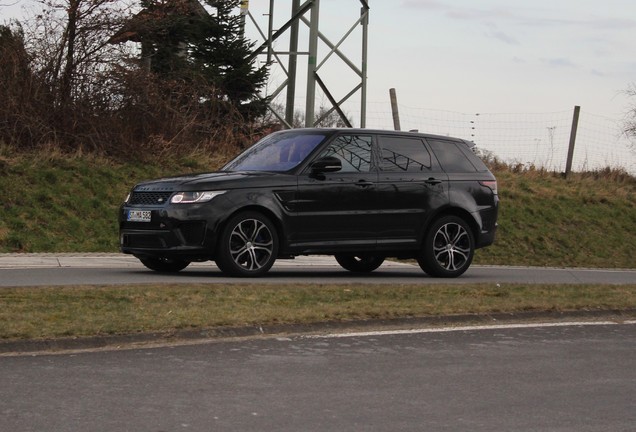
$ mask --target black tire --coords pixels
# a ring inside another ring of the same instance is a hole
[[[277,258],[278,248],[278,237],[276,229],[270,220],[259,212],[246,212],[235,215],[228,221],[222,234],[219,242],[216,260],[218,267],[226,274],[238,277],[256,277],[265,274],[272,266]]]
[[[187,261],[175,259],[162,257],[137,257],[145,267],[158,272],[171,273],[175,273],[180,271],[187,267],[191,263]]]
[[[380,267],[386,258],[382,256],[362,254],[361,255],[351,254],[336,254],[334,257],[341,267],[352,272],[363,273],[368,273],[373,271]]]
[[[431,276],[451,278],[460,276],[470,267],[474,254],[474,236],[468,224],[462,219],[456,216],[444,216],[433,223],[425,238],[417,260],[422,270]]]

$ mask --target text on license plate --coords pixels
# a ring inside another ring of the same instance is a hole
[[[127,216],[127,221],[134,222],[150,222],[151,220],[151,211],[131,210],[129,210]]]

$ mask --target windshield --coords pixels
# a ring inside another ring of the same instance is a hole
[[[269,135],[242,153],[223,168],[224,171],[265,171],[282,172],[290,170],[298,165],[326,138],[326,134],[318,133],[285,132]]]

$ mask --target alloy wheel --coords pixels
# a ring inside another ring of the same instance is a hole
[[[229,242],[229,251],[232,259],[237,266],[248,271],[257,271],[269,265],[274,251],[274,239],[272,233],[268,227],[263,221],[256,219],[245,219],[236,225],[231,232]]]
[[[451,222],[445,224],[439,228],[435,235],[433,245],[434,257],[438,264],[444,269],[450,271],[456,271],[465,266],[469,259],[471,254],[471,243],[469,235],[466,229],[460,224]]]
[[[428,275],[436,277],[458,277],[468,269],[473,259],[475,247],[473,234],[467,222],[463,219],[454,215],[446,215],[435,221],[423,241],[422,248],[417,257],[418,264]]]

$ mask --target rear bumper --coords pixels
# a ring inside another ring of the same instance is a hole
[[[488,246],[494,243],[498,226],[497,222],[499,202],[498,197],[495,197],[494,207],[482,210],[479,213],[481,224],[480,232],[476,239],[475,243],[476,243],[475,247],[480,248]]]
[[[480,248],[488,246],[493,244],[495,240],[497,228],[497,224],[490,230],[488,231],[481,231],[480,235],[476,240],[475,248]]]

